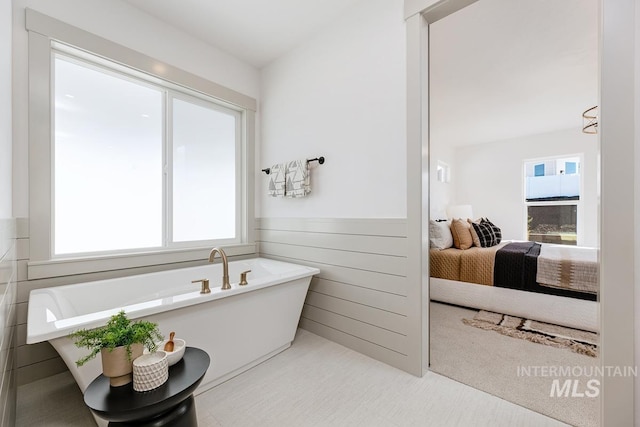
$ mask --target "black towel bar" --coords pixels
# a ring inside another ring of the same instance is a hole
[[[311,159],[307,159],[307,163],[315,161],[319,161],[317,162],[322,165],[325,161],[325,157],[323,156],[322,156],[315,158]],[[263,170],[261,171],[264,172],[268,175],[270,174],[270,168],[261,169]]]

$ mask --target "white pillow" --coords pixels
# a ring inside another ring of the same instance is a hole
[[[453,238],[448,221],[442,221],[438,222],[430,219],[429,224],[429,233],[430,247],[436,249],[445,249],[449,248],[453,246]]]

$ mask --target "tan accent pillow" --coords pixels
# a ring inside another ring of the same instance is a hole
[[[474,222],[478,224],[480,223],[482,218],[478,218],[480,219],[474,221],[467,217],[467,221],[470,227],[470,232],[472,236],[473,244],[474,246],[481,247],[481,245],[479,237],[475,229],[471,224]]]
[[[473,244],[473,239],[470,230],[471,226],[468,222],[461,219],[454,219],[451,224],[451,230],[454,242],[454,247],[461,249],[469,249]]]

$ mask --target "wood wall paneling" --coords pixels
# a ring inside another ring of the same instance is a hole
[[[296,218],[260,218],[256,225],[259,256],[317,267],[321,272],[312,280],[301,317],[300,326],[305,329],[376,359],[404,370],[410,370],[408,365],[411,348],[407,338],[409,327],[407,296],[407,228],[405,219],[318,219]]]
[[[406,219],[320,219],[257,219],[256,235],[260,256],[317,267],[322,272],[312,280],[300,323],[301,327],[381,361],[408,371],[407,362],[411,347],[408,342],[407,291]],[[25,273],[18,283],[17,311],[17,353],[20,361],[17,372],[20,385],[64,371],[66,367],[49,344],[26,345],[26,324],[29,292],[34,289],[135,274],[176,267],[169,265],[123,271],[98,273],[49,279],[27,280]],[[26,271],[27,258],[18,260],[18,277],[21,264]],[[28,252],[21,248],[20,257],[28,257]],[[20,237],[28,240],[28,229]],[[22,248],[28,247],[27,242],[20,242]],[[185,263],[184,268],[192,264]]]
[[[15,219],[0,219],[0,367],[1,371],[0,382],[0,425],[14,425],[15,421],[16,396],[15,343],[16,305],[16,284],[17,272],[16,255],[17,249],[15,239],[16,232]]]

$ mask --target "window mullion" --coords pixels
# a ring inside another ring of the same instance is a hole
[[[163,177],[163,198],[164,202],[163,235],[163,246],[170,247],[173,240],[173,214],[172,210],[173,202],[173,160],[172,156],[173,150],[173,142],[172,102],[172,97],[166,89],[164,92],[164,100],[163,104],[164,114],[163,149],[164,154],[163,169],[164,170]]]

